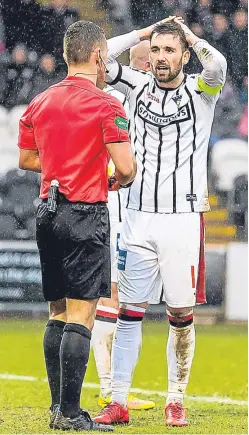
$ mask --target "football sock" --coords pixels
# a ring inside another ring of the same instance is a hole
[[[122,304],[119,310],[117,325],[116,331],[114,335],[112,357],[112,401],[120,404],[126,406],[128,394],[130,389],[133,374],[138,358],[142,340],[142,321],[146,309],[126,304]]]
[[[167,346],[168,376],[168,394],[166,403],[175,402],[183,403],[184,394],[186,390],[189,379],[192,362],[194,354],[195,344],[195,330],[193,322],[193,312],[191,309],[190,313],[175,317],[168,312],[170,325],[169,330],[169,334]]]
[[[96,318],[93,329],[91,343],[93,348],[97,371],[100,382],[100,396],[105,398],[111,394],[111,356],[112,348],[113,336],[116,326],[118,312],[119,311],[113,308],[99,305],[98,304],[96,312]]]
[[[61,342],[63,334],[63,330],[65,325],[65,322],[57,320],[49,320],[46,326],[43,343],[44,354],[47,373],[48,380],[51,394],[52,403],[51,408],[55,405],[60,403],[60,356],[59,358]]]
[[[80,408],[80,398],[83,380],[84,378],[88,362],[90,349],[91,331],[83,325],[71,323],[67,323],[64,330],[60,351],[61,373],[61,391],[60,410],[64,416],[74,418],[79,414]]]

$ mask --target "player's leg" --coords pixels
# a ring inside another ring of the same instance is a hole
[[[92,340],[96,365],[100,382],[100,395],[98,399],[98,405],[103,408],[111,402],[111,394],[112,390],[111,379],[111,358],[113,342],[113,337],[116,329],[117,315],[114,323],[105,322],[109,317],[111,308],[105,305],[101,305],[101,303],[108,303],[110,306],[109,299],[101,298],[99,301],[97,306],[96,317],[92,334]],[[130,393],[129,392],[127,402],[127,408],[135,410],[148,410],[155,407],[155,402],[148,399],[141,399]],[[114,288],[117,293],[117,284],[112,282],[112,293]],[[105,316],[103,321],[101,316]],[[119,304],[116,305],[119,309]],[[109,311],[105,312],[106,308]],[[115,312],[118,313],[118,308]],[[110,324],[110,330],[108,327]]]
[[[119,258],[118,262],[119,276],[119,291],[120,305],[116,330],[113,344],[112,367],[112,403],[105,408],[94,420],[106,424],[111,422],[120,423],[124,423],[129,421],[129,416],[127,408],[127,400],[132,380],[133,374],[138,358],[142,340],[142,322],[150,295],[153,291],[158,276],[159,266],[158,268],[157,255],[150,241],[150,234],[149,227],[153,217],[150,213],[145,213],[144,219],[141,220],[142,213],[128,210],[123,224],[120,242]]]
[[[168,425],[172,425],[183,426],[187,425],[183,403],[184,395],[188,384],[194,352],[195,344],[195,332],[193,320],[193,306],[195,305],[200,249],[200,214],[188,214],[166,215],[167,225],[171,230],[167,238],[170,247],[170,251],[162,246],[160,252],[159,262],[165,290],[165,297],[167,304],[167,312],[169,320],[169,334],[167,346],[168,376],[168,394],[166,404],[166,421]]]
[[[113,337],[116,327],[119,305],[117,286],[117,267],[118,247],[120,235],[121,225],[120,223],[112,223],[111,227],[111,289],[112,295],[111,299],[105,298],[100,298],[97,306],[96,317],[92,334],[92,338],[91,342],[93,347],[95,360],[100,382],[100,395],[98,399],[98,405],[103,408],[111,401],[111,355],[112,351]],[[129,393],[127,404],[128,409],[145,410],[155,408],[155,403],[151,400],[142,400]]]
[[[91,343],[92,343],[97,370],[100,382],[100,394],[98,401],[99,406],[104,407],[110,402],[111,390],[111,356],[113,336],[116,326],[119,305],[117,289],[117,266],[118,242],[120,235],[120,223],[113,222],[115,223],[111,223],[110,242],[111,266],[111,298],[100,298],[96,312],[96,317],[93,330]]]
[[[97,370],[100,382],[100,394],[98,400],[98,405],[102,407],[106,406],[110,402],[111,390],[111,356],[113,337],[116,327],[118,311],[117,284],[113,282],[111,284],[112,295],[112,299],[102,298],[101,297],[98,303],[96,313],[96,317],[92,334],[92,343]]]
[[[167,345],[168,377],[168,392],[165,411],[166,415],[166,424],[172,426],[185,426],[189,423],[187,423],[185,410],[183,406],[183,400],[188,383],[195,349],[195,330],[193,320],[193,308],[189,307],[175,309],[171,307],[167,307],[167,312],[169,320],[169,333]]]

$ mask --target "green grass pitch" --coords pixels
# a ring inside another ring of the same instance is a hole
[[[197,341],[195,358],[190,382],[187,392],[187,396],[212,397],[227,397],[239,401],[239,405],[232,404],[206,402],[202,400],[195,401],[190,398],[185,401],[190,425],[186,428],[165,428],[163,412],[165,398],[150,394],[149,398],[155,400],[157,407],[151,411],[132,411],[131,416],[131,422],[129,426],[115,428],[115,433],[140,434],[247,434],[247,408],[241,401],[247,401],[247,328],[243,326],[221,325],[213,326],[197,326]],[[56,433],[48,428],[49,393],[47,384],[44,380],[45,374],[42,350],[42,343],[45,321],[1,320],[0,353],[0,416],[4,421],[0,426],[0,434],[43,434]],[[134,376],[133,387],[149,390],[165,391],[167,375],[165,365],[165,348],[167,336],[167,321],[154,323],[144,322],[143,346],[139,362]],[[84,388],[82,396],[82,406],[86,408],[94,415],[98,412],[96,401],[97,389]],[[85,382],[98,383],[94,361],[91,355]],[[6,373],[11,374],[37,377],[35,381],[2,379]]]

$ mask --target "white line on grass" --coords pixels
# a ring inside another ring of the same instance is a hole
[[[226,397],[219,397],[215,395],[213,396],[189,396],[185,395],[186,399],[194,401],[213,403],[227,404],[232,405],[245,406],[249,405],[247,401],[240,400],[236,400]],[[5,380],[14,380],[21,381],[36,382],[38,381],[47,382],[47,378],[43,379],[37,377],[12,374],[4,373],[0,373],[0,379]],[[166,392],[159,391],[153,390],[148,390],[137,388],[131,388],[131,393],[137,393],[146,395],[150,396],[155,395],[162,397],[166,397]],[[84,383],[84,388],[95,389],[99,389],[99,384],[95,383]]]
[[[0,379],[9,380],[29,381],[34,382],[34,381],[38,381],[38,379],[37,377],[29,376],[18,375],[5,373],[1,373],[3,374],[0,374]]]

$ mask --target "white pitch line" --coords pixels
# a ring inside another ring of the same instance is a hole
[[[38,381],[38,379],[37,377],[29,376],[18,375],[5,373],[1,373],[0,375],[0,379],[6,380],[10,380],[27,381],[32,381],[30,382]]]
[[[191,396],[185,395],[185,398],[189,400],[196,401],[200,401],[212,403],[219,403],[226,404],[237,405],[241,406],[248,405],[248,401],[237,400],[226,397],[210,396]],[[167,397],[167,393],[166,392],[156,391],[147,390],[136,388],[131,388],[131,392],[148,395],[157,395],[161,397]]]
[[[216,403],[233,405],[242,406],[247,406],[249,402],[242,400],[237,400],[226,397],[210,396],[191,396],[185,395],[186,399],[194,401],[204,402],[211,403]],[[47,382],[46,378],[42,379],[37,377],[12,374],[4,373],[0,373],[0,379],[5,380],[12,380],[34,382]],[[166,397],[168,393],[154,390],[149,390],[137,388],[131,388],[130,392],[134,393],[143,394],[148,396],[155,395],[162,397]],[[96,383],[84,383],[83,387],[91,389],[99,389],[100,385]]]

